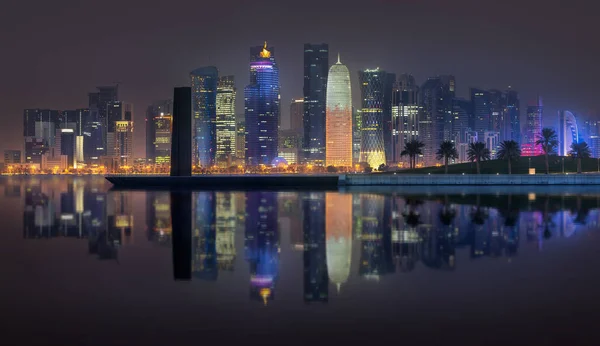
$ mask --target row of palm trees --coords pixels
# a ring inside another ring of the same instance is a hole
[[[545,160],[546,174],[549,174],[549,155],[555,155],[559,144],[556,132],[552,129],[548,128],[544,128],[541,133],[535,144],[541,147]],[[496,157],[498,160],[506,160],[508,164],[508,174],[512,174],[512,162],[518,159],[521,155],[521,149],[518,143],[513,140],[508,140],[501,142]],[[483,142],[470,143],[467,153],[468,160],[476,163],[477,174],[480,174],[480,162],[491,159],[491,153]],[[454,143],[450,141],[443,141],[436,153],[437,160],[443,160],[446,174],[448,173],[448,165],[450,160],[454,160],[458,158],[458,153]],[[424,143],[417,140],[411,140],[405,144],[404,150],[401,152],[401,156],[409,156],[409,165],[412,170],[416,167],[416,158],[423,153]],[[572,143],[569,155],[577,160],[577,172],[581,174],[581,158],[590,158],[591,152],[587,142],[581,142],[579,143]]]

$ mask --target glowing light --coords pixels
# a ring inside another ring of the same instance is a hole
[[[260,53],[260,57],[263,58],[270,58],[271,54],[269,50],[267,50],[267,43],[265,40],[264,46],[261,52]]]

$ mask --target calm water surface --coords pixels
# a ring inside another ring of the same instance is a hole
[[[269,344],[394,343],[409,345],[464,344],[599,345],[596,325],[600,318],[598,299],[600,258],[600,188],[541,189],[537,188],[386,189],[337,192],[194,191],[188,194],[156,191],[110,191],[111,185],[100,178],[47,177],[0,177],[1,240],[3,245],[2,284],[3,339],[10,345],[127,345],[197,345],[205,343]]]

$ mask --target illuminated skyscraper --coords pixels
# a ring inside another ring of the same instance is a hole
[[[391,111],[392,117],[392,148],[390,160],[396,163],[401,162],[402,158],[400,154],[404,149],[405,144],[413,140],[419,140],[419,117],[418,94],[418,87],[413,76],[408,74],[401,74],[398,78],[392,91],[392,107]]]
[[[172,112],[173,104],[172,100],[166,100],[157,102],[148,107],[146,113],[146,158],[152,162],[161,163],[169,163],[170,161],[172,122]]]
[[[236,160],[238,164],[241,162],[245,162],[245,122],[243,121],[236,121]]]
[[[340,291],[342,285],[347,282],[350,274],[352,251],[352,194],[328,193],[325,198],[325,214],[327,271],[331,282],[336,285],[338,292]]]
[[[491,118],[491,111],[490,92],[480,89],[475,88],[471,88],[470,91],[471,99],[473,110],[473,126],[472,130],[477,132],[478,137],[481,141],[484,137],[484,133],[490,130]]]
[[[236,153],[236,125],[235,106],[236,92],[234,80],[234,76],[220,76],[218,82],[216,100],[216,160],[218,165],[223,166],[230,166]]]
[[[432,165],[437,162],[435,153],[441,143],[445,140],[450,140],[452,124],[453,102],[455,95],[455,86],[456,82],[454,76],[448,75],[429,78],[422,86],[419,93],[421,110],[419,124],[419,140],[425,144],[423,151],[423,160],[425,165]]]
[[[558,136],[559,145],[558,156],[568,156],[570,149],[572,143],[579,143],[579,133],[575,116],[572,112],[568,111],[558,111],[558,120],[559,128],[557,132]]]
[[[372,167],[376,169],[382,164],[386,163],[384,140],[384,87],[386,84],[386,72],[378,68],[376,69],[369,69],[358,72],[361,89],[362,117],[361,132],[361,141],[360,162],[366,162]]]
[[[325,141],[326,95],[328,83],[328,77],[329,65],[328,60],[329,52],[327,44],[304,44],[304,115],[303,119],[304,127],[303,145],[304,161],[319,165],[323,165],[325,160],[325,149],[326,145]]]
[[[265,44],[257,55],[257,47],[251,47],[250,78],[250,83],[245,89],[245,118],[246,134],[245,138],[246,146],[246,164],[254,166],[262,164],[269,165],[277,155],[279,116],[279,71],[274,59],[274,50],[269,47]]]
[[[527,108],[527,117],[525,131],[523,138],[523,142],[522,146],[523,156],[536,156],[542,153],[540,146],[534,145],[541,135],[542,129],[542,123],[543,109],[542,98],[538,97],[536,105],[529,105]]]
[[[196,69],[190,73],[192,93],[192,112],[194,124],[193,129],[193,164],[208,167],[214,164],[217,147],[216,134],[216,104],[218,77],[218,71],[216,67],[211,66]]]
[[[362,110],[352,107],[352,148],[353,164],[357,165],[360,161],[361,143],[362,131],[361,133],[362,123]]]
[[[517,91],[513,90],[509,87],[509,88],[506,92],[506,104],[505,117],[506,121],[508,121],[510,125],[505,125],[509,128],[509,133],[505,139],[512,140],[516,141],[518,143],[522,143],[521,133],[520,108],[520,103],[518,93]]]
[[[352,108],[350,74],[348,68],[342,64],[338,56],[338,62],[330,68],[327,83],[326,136],[326,165],[341,166],[352,166],[352,136],[353,132],[352,125]]]

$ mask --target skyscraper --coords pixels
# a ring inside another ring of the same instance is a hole
[[[413,140],[419,140],[419,117],[418,94],[418,87],[413,76],[409,74],[401,74],[398,78],[392,91],[392,107],[391,111],[392,117],[392,148],[390,161],[397,163],[402,161],[401,153],[404,149],[405,144]]]
[[[327,44],[304,44],[304,115],[303,119],[304,127],[303,147],[304,157],[304,161],[319,165],[323,165],[325,160],[325,149],[326,97],[328,78],[329,65],[328,60],[329,52]]]
[[[221,76],[218,80],[216,100],[216,161],[219,166],[230,166],[236,154],[236,121],[235,108],[236,90],[234,80],[234,76]]]
[[[114,86],[101,86],[97,87],[97,91],[89,94],[89,108],[91,113],[93,108],[95,111],[95,116],[91,116],[85,127],[91,130],[87,132],[95,136],[89,140],[97,144],[94,146],[98,152],[96,153],[88,153],[89,155],[97,157],[107,154],[107,150],[109,147],[107,140],[107,132],[109,131],[109,123],[115,120],[113,119],[109,119],[109,103],[118,101],[118,84]],[[114,122],[110,127],[110,129],[114,131]],[[97,124],[92,123],[97,122]]]
[[[218,78],[218,71],[216,67],[211,66],[196,69],[190,73],[192,92],[193,136],[193,164],[205,167],[210,167],[215,163],[216,147],[216,101]]]
[[[362,117],[360,162],[366,162],[372,167],[376,169],[382,164],[386,163],[383,129],[384,125],[384,87],[386,84],[386,72],[377,68],[359,71],[359,80],[361,88]]]
[[[396,75],[388,72],[385,75],[383,86],[383,127],[384,147],[384,151],[386,155],[386,164],[389,164],[393,162],[393,133],[394,127],[393,123],[392,108],[393,93],[396,82]]]
[[[303,138],[304,134],[304,125],[303,121],[304,111],[304,99],[293,99],[290,106],[290,129],[301,134]]]
[[[450,140],[450,136],[452,125],[453,101],[455,94],[455,86],[456,82],[454,76],[448,75],[429,78],[423,85],[420,90],[420,101],[421,111],[419,123],[419,129],[420,139],[425,145],[423,152],[424,165],[433,165],[436,161],[435,153],[440,144],[445,140]]]
[[[467,138],[467,132],[471,132],[473,124],[472,113],[472,103],[468,100],[461,98],[453,98],[453,108],[452,131],[451,140],[458,144],[461,143],[463,144],[468,143]]]
[[[579,133],[576,119],[575,115],[571,112],[566,110],[558,111],[558,132],[557,130],[559,144],[558,155],[563,156],[568,156],[570,149],[572,143],[579,143]]]
[[[527,108],[527,118],[525,132],[523,138],[523,144],[522,146],[523,156],[536,156],[542,153],[540,146],[534,145],[541,135],[542,129],[542,123],[543,109],[542,98],[538,97],[536,105],[529,105]]]
[[[490,122],[489,129],[494,132],[499,133],[499,142],[510,139],[510,128],[509,123],[506,119],[506,109],[507,94],[499,90],[491,89],[493,90],[489,90],[490,112]]]
[[[360,161],[361,144],[362,134],[361,130],[362,126],[362,110],[354,107],[352,109],[352,148],[353,164],[357,165]]]
[[[246,134],[245,138],[246,146],[246,164],[253,166],[262,164],[269,165],[277,155],[279,116],[279,72],[273,56],[274,50],[264,45],[257,58],[256,53],[258,47],[251,47],[250,78],[250,83],[245,89],[245,118]]]
[[[517,91],[513,90],[509,86],[509,88],[506,92],[506,111],[505,120],[510,123],[504,125],[509,128],[510,133],[507,139],[516,141],[517,143],[521,143],[521,138],[520,105],[519,97]]]
[[[342,64],[338,55],[338,61],[330,68],[327,81],[326,120],[326,165],[341,166],[352,166],[352,105],[350,75],[348,68]]]
[[[25,162],[33,162],[28,158],[33,157],[37,158],[39,153],[44,154],[51,146],[55,146],[57,132],[60,137],[60,113],[58,110],[40,109],[25,109],[23,117],[23,133],[25,141]]]
[[[172,112],[173,104],[172,100],[165,100],[156,102],[147,108],[145,121],[146,123],[146,158],[152,162],[157,163],[168,163],[170,162],[172,122]]]
[[[473,108],[473,126],[472,130],[477,132],[478,138],[482,141],[484,137],[484,133],[490,130],[491,118],[491,112],[490,93],[485,90],[474,88],[470,89],[471,100]]]
[[[241,162],[245,162],[245,122],[243,121],[236,121],[236,160],[238,164]]]

